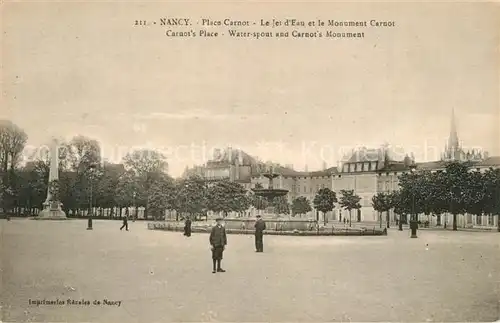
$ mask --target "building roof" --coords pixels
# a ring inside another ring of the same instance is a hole
[[[244,151],[240,149],[236,149],[231,147],[228,147],[223,149],[217,149],[214,151],[214,155],[212,159],[207,162],[207,165],[221,163],[227,165],[235,165],[238,161],[239,165],[244,165],[248,166],[255,165],[259,162],[256,159]]]
[[[275,173],[287,177],[320,177],[329,176],[333,174],[337,174],[338,172],[337,167],[332,167],[325,170],[315,171],[297,171],[290,168],[278,165],[278,166],[273,167],[273,173]],[[252,174],[252,177],[259,177],[268,171],[263,171],[258,173]]]
[[[438,161],[424,162],[416,163],[416,168],[419,170],[428,170],[441,169],[445,168],[447,163],[446,161],[440,161],[442,160]]]
[[[225,160],[220,160],[222,161],[207,161],[205,168],[226,168],[230,166],[231,164],[231,163]]]
[[[385,145],[379,148],[371,148],[361,147],[354,150],[354,148],[351,153],[348,157],[344,159],[344,163],[372,162],[379,162],[394,161],[396,162],[403,161],[405,155],[403,151],[398,151],[397,148],[392,148],[388,145]]]
[[[500,166],[500,156],[493,156],[489,157],[484,160],[474,164],[477,166]]]
[[[364,147],[363,147],[351,152],[350,156],[347,161],[347,163],[364,162],[370,162],[375,161],[384,160],[384,154],[382,150],[380,149],[368,149]]]
[[[404,171],[409,169],[407,165],[403,162],[389,162],[384,166],[378,169],[377,171],[380,172],[393,172]]]
[[[309,176],[316,177],[329,176],[333,174],[338,174],[338,170],[337,167],[330,167],[330,168],[323,170],[319,171],[315,171],[309,172]]]

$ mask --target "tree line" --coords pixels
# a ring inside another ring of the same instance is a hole
[[[22,163],[23,153],[28,137],[21,128],[9,121],[1,121],[0,126],[0,208],[6,213],[17,215],[35,215],[41,209],[49,189],[53,199],[61,201],[63,210],[70,216],[83,216],[89,213],[102,217],[105,209],[111,210],[109,217],[121,217],[128,214],[130,208],[135,209],[135,216],[138,208],[144,208],[144,218],[163,219],[166,210],[175,210],[178,217],[205,215],[210,211],[226,215],[231,212],[244,213],[252,206],[262,211],[271,205],[278,214],[289,214],[289,206],[285,198],[278,198],[271,202],[248,191],[240,184],[228,181],[209,182],[198,176],[191,176],[185,179],[175,179],[167,174],[167,161],[165,156],[155,150],[137,149],[126,154],[120,165],[102,162],[100,142],[84,136],[76,136],[67,142],[60,143],[58,151],[59,156],[59,180],[49,183],[50,157],[48,151],[37,151],[28,163]]]
[[[480,216],[486,215],[499,217],[500,211],[500,168],[490,168],[482,172],[472,168],[472,164],[465,162],[449,162],[444,169],[436,172],[415,170],[401,175],[399,179],[400,190],[389,192],[380,192],[373,197],[372,204],[382,220],[382,213],[387,212],[387,218],[390,210],[394,210],[394,213],[400,216],[400,227],[402,222],[401,216],[411,215],[416,221],[417,214],[423,214],[437,217],[437,226],[441,226],[442,215],[447,213],[453,216],[452,222],[453,230],[457,230],[457,215],[462,214],[470,214]],[[500,223],[497,229],[500,233]]]
[[[50,160],[48,153],[40,154],[29,163],[21,164],[23,151],[27,141],[27,134],[12,122],[0,120],[0,207],[5,213],[34,215],[43,206],[49,186],[52,195],[62,202],[64,211],[71,216],[79,216],[92,209],[97,209],[97,215],[103,216],[103,209],[111,209],[110,217],[128,215],[129,209],[143,207],[145,218],[161,219],[167,210],[175,210],[178,217],[206,215],[208,211],[227,215],[232,212],[243,214],[253,207],[261,212],[272,205],[276,214],[298,216],[312,211],[311,203],[306,197],[296,197],[290,204],[285,197],[276,198],[271,202],[247,190],[241,184],[228,181],[210,182],[196,176],[183,179],[174,179],[166,173],[168,164],[165,156],[155,150],[139,149],[129,152],[119,165],[102,162],[101,149],[98,141],[82,136],[76,136],[67,142],[60,143],[59,153],[59,180],[55,183],[48,183]],[[478,215],[500,215],[500,169],[491,168],[483,172],[472,171],[471,164],[452,162],[442,172],[418,171],[401,174],[398,191],[377,193],[372,200],[372,206],[380,215],[381,222],[383,213],[392,210],[399,215],[400,220],[407,215],[423,214],[436,216],[438,225],[444,213],[453,214],[453,229],[457,230],[457,215],[466,213]],[[361,198],[351,190],[341,190],[339,200],[336,193],[328,188],[321,188],[313,199],[312,204],[317,211],[325,213],[332,211],[336,204],[348,211],[350,219],[352,210],[360,209]]]

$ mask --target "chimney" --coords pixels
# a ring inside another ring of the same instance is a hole
[[[212,155],[213,160],[218,161],[220,160],[222,153],[221,155],[221,150],[219,148],[215,148],[213,151],[213,157]]]
[[[410,167],[408,166],[412,165],[412,161],[410,157],[407,154],[404,159],[404,166],[406,167]]]
[[[322,169],[323,171],[327,169],[328,167],[327,163],[325,162],[327,161],[323,161]]]
[[[239,165],[240,167],[240,162],[239,158],[236,158],[235,163],[235,179],[238,180],[240,179],[240,170]]]

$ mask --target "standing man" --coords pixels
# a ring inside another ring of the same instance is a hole
[[[187,217],[185,222],[184,231],[184,236],[189,237],[191,236],[191,225],[192,223],[190,218],[188,217]]]
[[[257,219],[254,228],[255,226],[255,240],[256,252],[263,252],[263,238],[264,230],[266,229],[266,225],[264,221],[262,219],[260,215],[257,215]]]
[[[120,228],[120,232],[125,226],[127,232],[128,230],[128,217],[126,214],[123,219],[123,224]]]
[[[209,240],[211,245],[213,265],[213,273],[220,272],[225,272],[225,270],[221,268],[221,261],[223,258],[223,252],[227,243],[227,239],[225,229],[222,225],[222,218],[216,218],[216,225],[212,228]]]

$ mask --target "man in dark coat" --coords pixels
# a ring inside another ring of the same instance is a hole
[[[223,258],[223,252],[227,243],[227,239],[225,229],[222,225],[222,218],[216,218],[217,224],[212,228],[209,240],[211,245],[213,265],[213,273],[220,272],[225,272],[225,270],[221,268],[221,261]]]
[[[126,215],[123,219],[123,224],[120,228],[121,231],[125,226],[127,232],[128,230],[128,216]]]
[[[188,217],[185,222],[184,231],[184,235],[188,237],[192,236],[191,235],[191,219]]]
[[[257,215],[257,219],[255,225],[255,240],[256,252],[263,252],[263,238],[264,230],[266,229],[266,225],[264,221],[262,219],[260,215]]]

